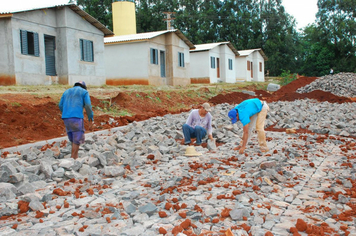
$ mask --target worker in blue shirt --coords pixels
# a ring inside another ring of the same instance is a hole
[[[84,81],[79,81],[74,84],[74,87],[66,90],[63,94],[60,101],[59,106],[66,129],[67,134],[70,141],[72,145],[71,156],[74,160],[78,158],[79,145],[84,143],[85,139],[84,132],[85,132],[84,125],[84,120],[83,108],[85,108],[89,121],[94,121],[92,108],[90,98],[86,85]]]
[[[229,111],[228,115],[231,120],[233,124],[240,120],[243,126],[243,136],[240,145],[233,150],[239,150],[240,154],[244,153],[247,144],[253,128],[256,127],[258,137],[258,141],[262,152],[268,151],[268,147],[267,147],[265,134],[264,127],[267,114],[269,108],[266,102],[262,101],[257,98],[248,99],[239,104]]]

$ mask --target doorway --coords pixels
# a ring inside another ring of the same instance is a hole
[[[46,74],[47,75],[51,76],[55,76],[56,75],[55,60],[55,38],[54,36],[46,35],[44,37],[45,55]]]
[[[160,67],[161,77],[166,77],[166,68],[165,63],[166,65],[165,60],[165,51],[160,51]]]
[[[251,78],[253,78],[253,63],[252,61],[250,66],[251,70]]]
[[[218,57],[216,63],[217,61],[217,78],[220,78],[220,61]]]

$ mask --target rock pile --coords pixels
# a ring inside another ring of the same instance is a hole
[[[324,76],[316,80],[302,88],[300,88],[296,91],[299,93],[308,93],[315,90],[320,90],[331,93],[338,96],[349,97],[356,97],[356,74],[354,73],[338,73],[340,74],[330,75]]]
[[[222,104],[215,106],[212,112],[215,139],[219,144],[214,151],[199,146],[195,149],[204,155],[197,157],[184,157],[186,147],[179,142],[183,137],[181,128],[189,113],[154,118],[115,129],[107,135],[87,135],[85,144],[81,146],[78,160],[70,159],[70,145],[63,141],[9,153],[2,149],[0,164],[0,235],[196,235],[223,235],[227,232],[237,235],[293,235],[293,233],[323,235],[356,235],[355,219],[356,211],[356,141],[349,136],[355,136],[355,103],[333,104],[327,102],[319,103],[312,100],[299,100],[292,102],[277,102],[269,104],[271,109],[268,116],[267,127],[309,129],[310,133],[267,132],[269,152],[263,154],[259,151],[255,133],[243,156],[233,150],[241,139],[242,125],[232,125],[226,115],[232,105]]]

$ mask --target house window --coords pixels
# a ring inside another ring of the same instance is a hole
[[[228,59],[229,66],[229,70],[233,70],[233,63],[232,59]]]
[[[151,64],[154,64],[158,65],[158,50],[156,49],[151,48],[150,51],[150,58]]]
[[[179,59],[178,63],[179,67],[185,67],[184,58],[184,53],[178,52],[178,61]]]
[[[80,45],[81,61],[92,62],[94,61],[93,44],[93,42],[88,40],[82,39],[80,39]]]
[[[211,68],[214,69],[215,69],[215,57],[210,57],[211,61]]]
[[[31,55],[39,57],[39,38],[38,33],[22,30],[20,30],[21,46],[21,53],[25,55]]]
[[[250,68],[250,61],[247,61],[247,69],[249,72]]]
[[[259,65],[259,71],[262,72],[262,62],[260,62]]]

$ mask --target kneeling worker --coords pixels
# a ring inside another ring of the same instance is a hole
[[[252,124],[256,123],[256,128],[258,135],[258,141],[262,152],[268,151],[268,147],[267,147],[265,134],[264,127],[267,114],[269,108],[266,102],[262,101],[257,98],[252,98],[254,99],[249,99],[244,101],[228,112],[228,115],[231,120],[232,124],[233,124],[240,120],[243,126],[243,136],[242,141],[238,147],[233,150],[239,150],[240,154],[244,153],[248,140],[251,135],[253,127]]]
[[[202,139],[206,136],[207,132],[208,134],[209,139],[214,140],[212,134],[212,117],[210,113],[211,109],[209,103],[205,103],[198,109],[193,109],[189,115],[189,116],[186,122],[183,126],[184,142],[185,145],[189,145],[191,142],[191,138],[196,138],[196,145],[201,145],[202,141]]]

